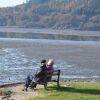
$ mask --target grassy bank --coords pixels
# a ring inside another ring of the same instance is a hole
[[[7,86],[9,87],[0,88],[0,100],[2,100],[2,96],[3,98],[2,94],[3,92],[3,94],[9,92],[10,90],[11,94],[11,98],[9,99],[14,100],[100,100],[100,83],[84,82],[63,82],[59,84],[61,85],[59,86],[61,87],[57,88],[56,83],[52,83],[48,84],[48,87],[46,91],[43,86],[39,85],[38,85],[36,89],[33,90],[29,89],[28,89],[27,93],[26,91],[22,91],[23,89],[23,84],[21,85]]]
[[[55,84],[52,83],[51,85],[50,83],[47,89],[48,90],[40,89],[38,91],[40,95],[41,93],[40,97],[32,98],[31,96],[29,100],[100,100],[100,83],[96,83],[80,82],[73,82],[69,83],[61,83],[59,88],[57,88]]]

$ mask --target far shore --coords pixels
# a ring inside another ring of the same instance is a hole
[[[9,27],[0,27],[0,32],[4,32],[17,33],[23,33],[21,34],[25,33],[32,34],[30,33],[43,34],[49,34],[62,35],[71,35],[84,36],[100,36],[100,31],[88,31],[82,30],[84,31],[78,30],[69,29],[63,30],[58,30],[60,29],[56,30],[58,29],[43,28],[37,29],[39,28],[25,28],[13,27],[7,26]]]

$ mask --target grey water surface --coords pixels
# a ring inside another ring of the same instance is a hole
[[[46,59],[48,60],[50,58],[54,59],[54,68],[56,69],[60,69],[61,71],[60,81],[87,81],[100,82],[100,41],[99,43],[100,37],[99,32],[93,32],[69,31],[51,31],[51,33],[47,30],[44,31],[49,32],[49,34],[43,34],[41,33],[45,33],[43,30],[37,30],[34,34],[33,30],[27,30],[28,31],[32,33],[27,33],[26,34],[26,30],[24,31],[20,30],[16,32],[15,31],[15,29],[13,29],[14,33],[10,32],[13,30],[10,30],[9,33],[5,33],[5,32],[2,28],[2,32],[0,34],[0,84],[8,83],[11,82],[15,82],[24,81],[27,75],[30,74],[35,74],[39,69],[41,59]],[[54,33],[58,33],[60,34],[54,34],[51,35],[52,32]],[[39,34],[37,33],[40,32]],[[63,33],[62,35],[61,32]]]

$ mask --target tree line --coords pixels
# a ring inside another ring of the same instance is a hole
[[[71,29],[88,30],[100,30],[100,8],[99,3],[100,5],[100,0],[30,0],[20,5],[14,7],[0,8],[0,26],[11,26],[26,27],[43,28],[63,29]]]

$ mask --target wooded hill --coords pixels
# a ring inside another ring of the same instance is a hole
[[[21,5],[19,5],[14,7],[0,8],[0,26],[13,26],[26,27],[43,28],[63,29],[72,29],[89,30],[100,30],[100,0],[30,0],[26,2]]]

